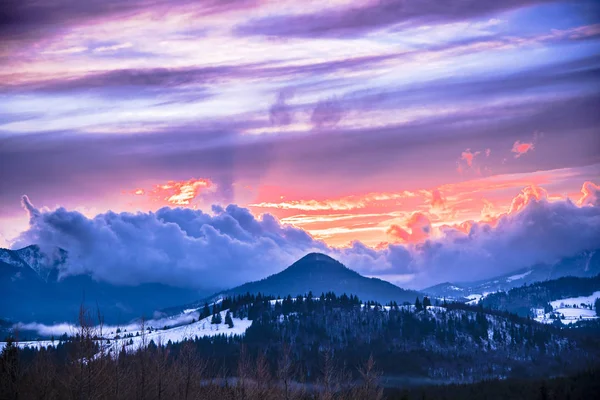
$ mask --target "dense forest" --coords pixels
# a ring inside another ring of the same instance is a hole
[[[39,350],[30,348],[20,349],[11,343],[2,352],[0,392],[7,398],[141,398],[187,398],[278,399],[282,398],[349,399],[381,398],[384,388],[389,398],[419,398],[412,387],[430,384],[454,384],[457,392],[466,389],[458,384],[501,378],[528,378],[532,379],[576,373],[599,364],[599,345],[597,336],[581,337],[510,314],[457,304],[431,305],[430,299],[416,300],[414,305],[392,303],[385,306],[373,302],[361,303],[357,297],[327,293],[315,298],[309,295],[276,299],[258,294],[231,297],[213,305],[207,304],[198,311],[198,318],[211,316],[214,324],[232,323],[215,318],[220,311],[229,310],[227,315],[254,320],[244,336],[226,336],[200,337],[180,343],[156,343],[150,340],[134,352],[125,349],[126,337],[108,344],[86,309],[82,308],[79,318],[79,330],[75,336],[59,338],[55,346]],[[436,398],[435,386],[422,389]],[[406,387],[408,392],[394,392],[392,387]]]
[[[590,278],[568,277],[534,283],[530,285],[526,285],[512,289],[507,292],[498,292],[490,294],[481,300],[484,307],[499,310],[505,310],[523,316],[527,316],[531,314],[531,308],[543,308],[548,312],[552,310],[550,302],[558,299],[591,295],[594,291],[600,291],[600,275]]]

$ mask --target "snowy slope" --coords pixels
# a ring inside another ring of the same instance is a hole
[[[593,307],[594,303],[596,299],[600,298],[600,291],[595,291],[592,295],[588,296],[584,296],[569,298],[558,300],[553,301],[550,303],[554,310],[555,309],[566,306],[571,307],[575,306],[574,305],[579,307],[583,304]]]
[[[592,320],[598,318],[594,305],[595,300],[600,298],[600,291],[596,291],[591,296],[584,296],[561,299],[549,302],[553,309],[552,313],[544,313],[540,311],[535,318],[536,321],[543,323],[553,323],[558,318],[564,324],[570,324],[585,320]]]
[[[120,331],[117,334],[117,327],[104,326],[102,340],[103,347],[108,351],[112,348],[112,351],[120,350],[124,345],[127,350],[135,350],[141,347],[143,341],[147,344],[152,340],[156,343],[179,342],[197,337],[201,337],[221,335],[243,335],[252,322],[246,319],[232,318],[234,325],[231,329],[225,324],[211,324],[211,316],[195,322],[191,322],[193,317],[189,311],[185,316],[182,315],[166,319],[154,320],[148,320],[145,324],[146,328],[145,335],[141,334],[140,325],[130,325],[119,327]],[[19,347],[47,347],[58,343],[58,341],[42,340],[44,341],[28,341],[19,343]],[[165,329],[163,328],[169,321],[178,325]],[[73,326],[69,326],[69,333],[73,334],[77,329]],[[219,312],[224,322],[227,310]],[[0,342],[0,352],[4,347],[6,342]],[[59,330],[65,330],[64,324]],[[133,335],[131,338],[126,336]]]

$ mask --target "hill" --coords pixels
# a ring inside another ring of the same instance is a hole
[[[556,309],[563,308],[575,308],[589,311],[590,316],[596,316],[593,311],[594,293],[600,293],[600,275],[592,278],[567,277],[535,283],[511,289],[507,292],[499,292],[491,294],[480,300],[484,307],[503,311],[507,311],[524,316],[530,315],[532,309],[543,309],[546,313],[550,313]],[[587,301],[581,300],[572,302],[568,299],[581,299],[593,296]]]
[[[205,302],[210,303],[220,298],[230,296],[260,293],[267,296],[281,297],[294,296],[311,292],[315,296],[330,292],[357,296],[361,299],[378,302],[384,304],[394,301],[398,303],[409,302],[413,303],[417,297],[422,297],[422,294],[416,291],[403,289],[388,282],[377,278],[367,278],[348,268],[336,260],[322,253],[309,253],[284,270],[258,281],[249,282],[236,287],[219,292],[203,300],[163,310],[168,314],[176,314],[185,309],[201,307]]]
[[[393,300],[399,303],[407,301],[412,303],[420,293],[415,291],[403,289],[388,282],[377,278],[367,278],[348,268],[336,260],[324,254],[318,253],[310,253],[297,261],[285,270],[261,280],[247,283],[237,287],[219,293],[214,297],[237,295],[249,293],[253,294],[260,293],[267,295],[285,297],[289,295],[304,294],[311,292],[316,296],[329,292],[352,294],[362,299],[380,302],[384,304]]]

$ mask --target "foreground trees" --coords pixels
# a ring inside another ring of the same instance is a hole
[[[382,399],[383,395],[379,383],[374,361],[371,357],[364,365],[357,368],[362,379],[355,380],[347,369],[334,363],[330,351],[322,351],[322,376],[317,378],[316,383],[304,384],[306,377],[302,376],[290,356],[290,347],[286,345],[277,362],[276,371],[262,353],[252,357],[241,345],[237,369],[232,375],[226,371],[215,371],[211,366],[211,361],[203,357],[195,343],[188,341],[175,345],[150,342],[148,346],[129,353],[122,351],[119,355],[105,354],[100,348],[91,358],[87,352],[92,343],[86,343],[88,337],[80,336],[75,342],[64,345],[33,351],[21,351],[11,342],[5,348],[0,358],[0,399],[170,399],[206,399],[275,400],[314,399],[343,400]]]

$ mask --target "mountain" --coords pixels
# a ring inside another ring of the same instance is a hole
[[[600,274],[600,250],[584,252],[573,257],[564,258],[552,264],[538,264],[489,279],[471,282],[446,282],[421,290],[423,292],[435,297],[453,299],[473,300],[493,292],[504,291],[527,284],[554,279],[567,276],[584,277],[593,277]]]
[[[72,321],[76,319],[80,304],[84,301],[87,307],[94,309],[98,306],[107,323],[122,323],[141,316],[152,316],[155,311],[163,308],[193,301],[206,294],[190,289],[178,288],[158,283],[152,283],[133,286],[122,286],[94,280],[90,275],[82,275],[61,277],[60,272],[68,260],[68,253],[62,249],[56,249],[50,255],[41,251],[38,246],[33,245],[18,250],[0,249],[0,318],[17,322],[41,322],[46,323]]]
[[[372,300],[384,304],[393,300],[401,304],[406,301],[414,302],[417,296],[422,296],[419,292],[403,289],[381,279],[365,277],[350,269],[334,259],[324,254],[318,253],[310,253],[297,261],[289,267],[281,272],[270,276],[262,280],[246,283],[242,285],[216,294],[212,298],[250,293],[285,297],[289,295],[294,296],[311,292],[315,297],[323,293],[332,292],[339,294],[356,295],[363,301]]]
[[[484,307],[496,310],[507,311],[523,316],[531,315],[531,309],[543,309],[549,314],[562,308],[570,308],[584,311],[577,314],[587,315],[591,318],[595,317],[595,312],[593,304],[596,298],[600,297],[600,275],[591,278],[571,277],[563,277],[558,279],[539,282],[510,289],[508,292],[498,292],[490,294],[481,300]],[[583,307],[581,303],[586,303]]]

